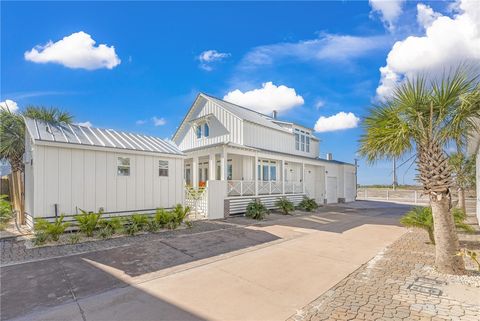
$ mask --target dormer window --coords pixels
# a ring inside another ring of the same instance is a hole
[[[205,137],[209,137],[209,126],[206,122],[204,125],[204,135]]]
[[[196,128],[196,136],[198,139],[201,138],[202,134],[202,127],[199,125],[197,125]]]
[[[302,130],[295,128],[294,132],[295,138],[295,149],[299,151],[310,153],[310,132]]]

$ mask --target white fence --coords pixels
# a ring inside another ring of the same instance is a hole
[[[395,202],[399,202],[417,204],[426,204],[430,201],[427,195],[423,194],[421,190],[395,190],[368,188],[360,188],[357,192],[357,200],[383,200]]]

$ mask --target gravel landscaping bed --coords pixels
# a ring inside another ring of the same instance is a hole
[[[6,239],[0,240],[0,265],[3,266],[51,258],[77,254],[94,251],[102,250],[146,242],[161,238],[165,239],[178,236],[202,233],[236,227],[229,224],[226,224],[220,221],[208,221],[195,221],[192,228],[185,228],[174,230],[165,230],[155,233],[145,233],[133,236],[118,236],[106,239],[92,238],[88,241],[75,244],[59,244],[51,243],[44,246],[34,247],[32,244],[31,237],[18,237],[15,239]]]
[[[402,237],[352,274],[291,317],[289,321],[312,320],[418,320],[455,320],[476,321],[480,320],[480,273],[474,270],[474,265],[466,257],[468,272],[466,276],[452,276],[439,274],[433,269],[434,257],[434,245],[427,244],[428,238],[423,231],[413,230]]]

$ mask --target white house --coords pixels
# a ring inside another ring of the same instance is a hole
[[[27,224],[31,227],[35,217],[52,218],[59,214],[74,215],[80,213],[80,209],[87,211],[102,211],[113,214],[152,211],[159,207],[169,208],[178,203],[184,203],[184,184],[183,177],[185,156],[175,145],[155,137],[76,125],[63,125],[57,126],[26,118],[25,189],[25,208]]]
[[[254,198],[260,198],[268,207],[272,207],[277,198],[284,196],[297,203],[305,196],[313,198],[321,204],[354,201],[356,196],[356,167],[352,164],[319,158],[319,139],[313,135],[313,129],[293,123],[278,120],[275,114],[271,117],[202,93],[196,99],[172,139],[187,156],[185,163],[185,182],[193,187],[204,186],[208,187],[200,203],[209,218],[217,218],[244,212],[247,204]]]

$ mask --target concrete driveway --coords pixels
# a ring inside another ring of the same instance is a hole
[[[339,206],[322,207],[316,214],[290,216],[272,215],[265,221],[252,226],[252,220],[244,218],[232,218],[225,221],[231,227],[221,230],[163,238],[161,234],[148,244],[137,244],[96,252],[3,267],[1,271],[1,319],[27,320],[279,320],[286,319],[368,261],[377,253],[402,235],[406,230],[398,226],[398,218],[410,207],[396,204],[369,202],[358,202]]]

